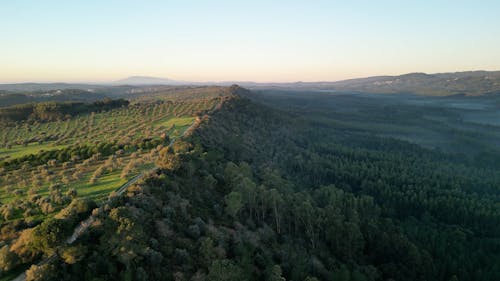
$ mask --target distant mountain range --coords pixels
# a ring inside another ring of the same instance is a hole
[[[353,92],[386,94],[401,93],[436,96],[459,95],[479,95],[500,93],[500,71],[472,71],[468,72],[444,73],[433,74],[413,73],[396,76],[379,76],[346,80],[333,82],[311,82],[277,83],[237,82],[232,81],[222,82],[202,82],[180,81],[164,78],[144,76],[133,76],[123,79],[99,85],[85,84],[53,83],[32,83],[10,84],[0,84],[0,91],[28,92],[37,91],[45,91],[71,89],[78,89],[93,90],[119,86],[134,86],[138,87],[145,86],[170,85],[224,85],[237,84],[252,89],[274,89],[297,90],[313,90],[343,92]]]
[[[47,91],[59,90],[74,89],[91,89],[102,88],[104,85],[96,85],[80,83],[16,83],[12,84],[0,84],[0,91],[24,92]]]
[[[193,84],[197,84],[199,83],[189,82],[179,81],[166,78],[162,78],[145,76],[130,76],[130,77],[112,82],[111,84],[116,85],[135,85],[139,86],[144,85],[180,85]]]
[[[272,84],[266,85],[278,88],[283,88],[303,90],[321,90],[343,92],[377,93],[382,94],[402,93],[435,96],[462,95],[479,95],[500,93],[500,71],[473,71],[471,72],[441,73],[435,74],[413,73],[396,76],[379,76],[346,80],[334,82],[303,82],[280,84]]]

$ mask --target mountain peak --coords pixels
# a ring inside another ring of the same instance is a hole
[[[137,75],[135,76],[130,76],[124,79],[118,80],[114,82],[113,83],[113,84],[124,85],[160,85],[181,84],[182,82],[180,81],[172,80],[168,78],[153,77],[149,76],[143,76]]]

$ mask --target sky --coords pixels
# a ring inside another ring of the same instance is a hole
[[[500,1],[496,0],[344,0],[314,1],[254,0],[250,1],[188,0],[155,1],[151,0],[84,0],[18,0],[1,2],[0,11],[0,83],[30,82],[103,82],[117,80],[133,75],[153,76],[188,81],[253,81],[262,82],[331,81],[377,75],[394,75],[412,72],[432,73],[477,70],[500,70]]]

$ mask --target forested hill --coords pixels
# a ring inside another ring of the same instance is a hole
[[[90,230],[72,245],[59,250],[58,258],[44,265],[32,267],[28,272],[46,280],[357,280],[500,280],[500,238],[499,173],[495,167],[477,168],[458,156],[438,152],[397,140],[364,135],[332,124],[314,122],[306,117],[272,109],[238,96],[233,96],[217,111],[202,118],[191,135],[162,150],[157,164],[161,170],[128,189],[125,195],[117,197],[95,214],[97,218]]]
[[[412,73],[396,76],[374,77],[362,79],[347,80],[336,83],[337,90],[352,90],[361,92],[376,93],[409,93],[433,96],[462,95],[475,95],[496,94],[500,93],[500,72],[474,71],[469,72],[447,73],[430,74],[420,73]]]
[[[411,73],[394,76],[380,76],[352,79],[334,82],[301,82],[285,84],[271,84],[266,86],[262,85],[250,85],[255,88],[268,88],[272,87],[299,90],[314,90],[344,92],[377,93],[380,94],[396,94],[400,93],[430,96],[438,96],[461,95],[474,96],[500,93],[500,71],[470,71],[468,72],[444,73],[429,74],[423,73]]]

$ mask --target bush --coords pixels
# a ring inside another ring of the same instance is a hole
[[[8,246],[6,245],[0,249],[0,270],[3,271],[9,271],[19,264],[20,260],[18,256],[14,253],[10,251]]]
[[[26,272],[26,281],[43,281],[54,280],[56,276],[55,273],[55,266],[51,264],[45,264],[41,265],[32,265]]]

